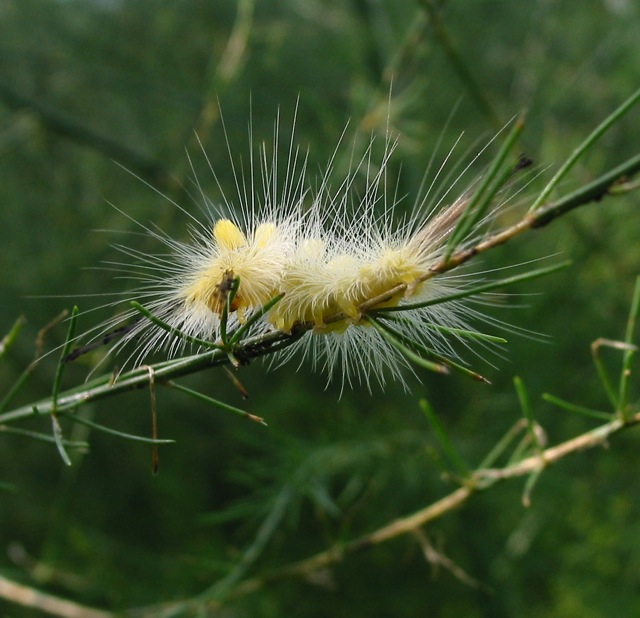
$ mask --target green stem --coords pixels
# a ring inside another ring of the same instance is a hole
[[[220,317],[220,338],[224,346],[227,347],[228,345],[227,328],[229,315],[232,313],[232,304],[238,291],[240,283],[239,277],[235,277],[232,281],[223,306],[222,314]],[[225,279],[227,275],[225,272]]]
[[[81,405],[129,391],[147,387],[149,383],[149,369],[144,367],[135,369],[121,376],[113,383],[110,376],[103,376],[92,382],[59,394],[56,410],[60,412],[74,409]],[[213,350],[196,355],[171,361],[166,361],[152,366],[156,382],[160,383],[224,364],[228,362],[226,353],[221,350]],[[294,338],[280,332],[276,332],[247,339],[238,349],[238,354],[245,358],[255,358],[269,353],[281,343],[287,343]],[[34,415],[49,414],[53,411],[53,402],[50,397],[35,404],[30,404],[0,415],[0,424]]]
[[[51,412],[56,413],[56,405],[62,377],[66,364],[64,360],[68,355],[73,344],[79,311],[78,307],[74,305],[70,318],[70,322],[66,339],[58,364],[54,380],[52,391],[52,407]]]
[[[284,293],[281,293],[268,302],[259,310],[251,315],[243,325],[238,330],[234,332],[230,339],[229,343],[233,345],[239,342],[249,331],[251,327],[284,297]]]
[[[637,276],[632,303],[627,323],[625,335],[625,341],[626,347],[623,354],[623,359],[618,392],[618,397],[621,413],[624,417],[628,412],[627,408],[629,396],[629,387],[632,370],[632,364],[637,352],[637,347],[633,343],[634,336],[637,318],[640,311],[640,277]]]
[[[639,89],[630,97],[616,110],[611,114],[576,148],[572,154],[553,177],[543,190],[530,208],[530,212],[536,211],[544,202],[576,163],[600,137],[640,100],[640,89]]]
[[[462,478],[466,479],[470,477],[470,469],[453,445],[440,420],[430,404],[425,400],[419,400],[419,406],[430,424],[437,440],[450,462]]]
[[[428,14],[434,27],[435,34],[445,54],[449,60],[455,72],[480,110],[492,123],[496,127],[502,126],[499,118],[485,94],[485,90],[476,82],[475,74],[467,65],[459,54],[448,33],[440,16],[439,9],[432,0],[420,0],[420,4]]]
[[[0,432],[23,436],[40,441],[48,443],[54,443],[56,442],[55,438],[48,434],[44,434],[39,432],[4,425],[0,425]],[[67,447],[76,448],[88,448],[89,446],[88,442],[78,441],[64,440],[63,444]]]
[[[548,393],[543,393],[542,399],[565,410],[578,413],[589,417],[607,421],[611,420],[612,414],[603,411],[585,407],[561,399]]]
[[[225,411],[230,412],[266,426],[267,424],[262,418],[245,411],[205,395],[200,392],[171,381],[167,381],[166,385],[172,388]]]
[[[385,340],[398,350],[401,354],[414,363],[430,371],[443,374],[449,373],[448,369],[445,365],[427,360],[402,343],[400,339],[396,335],[393,330],[386,325],[382,324],[379,320],[370,316],[365,316],[365,320],[369,322],[381,335]]]
[[[532,220],[531,228],[543,227],[552,221],[579,206],[593,201],[598,202],[610,192],[614,190],[619,181],[640,171],[640,154],[638,154],[594,181],[559,199],[545,206],[539,207],[531,214]]]
[[[210,349],[223,349],[222,346],[218,345],[213,342],[191,336],[161,320],[142,305],[135,301],[131,301],[130,304],[136,310],[155,325],[164,330],[174,337],[184,340],[188,343]]]
[[[134,435],[119,431],[113,429],[86,419],[78,415],[66,413],[64,416],[70,420],[79,424],[83,425],[100,432],[116,436],[129,441],[139,442],[156,445],[171,444],[175,443],[175,440],[169,439],[157,439]]]
[[[514,379],[514,384],[523,415],[526,419],[528,432],[532,442],[538,452],[542,452],[543,448],[538,435],[537,428],[537,424],[534,418],[527,390],[522,379],[517,375]]]
[[[474,193],[469,203],[465,208],[454,230],[448,239],[443,259],[445,263],[450,258],[458,244],[464,239],[475,224],[481,220],[496,194],[504,184],[512,172],[512,168],[504,169],[504,163],[507,157],[512,150],[524,126],[524,120],[521,116],[512,128],[487,173],[483,178],[478,188]]]
[[[15,341],[26,321],[25,316],[20,316],[15,322],[8,333],[0,341],[0,360]]]

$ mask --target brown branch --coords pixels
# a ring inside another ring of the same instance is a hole
[[[479,588],[483,586],[480,582],[469,575],[459,566],[455,562],[434,546],[423,528],[419,528],[414,531],[414,535],[420,546],[427,562],[433,566],[434,573],[440,566],[447,570],[455,577],[466,585],[475,588]]]
[[[476,493],[487,489],[499,481],[528,475],[539,471],[571,454],[606,444],[609,438],[627,428],[640,424],[640,412],[635,412],[626,422],[616,418],[610,422],[518,462],[505,468],[478,470],[472,473],[466,484],[436,502],[414,513],[391,522],[375,531],[343,544],[337,544],[311,557],[281,568],[261,576],[246,580],[235,589],[231,596],[235,597],[253,593],[273,581],[294,577],[308,577],[316,571],[329,567],[341,561],[346,557],[408,533],[413,533],[421,527],[461,507]]]
[[[62,618],[112,618],[114,614],[92,608],[45,593],[25,585],[17,583],[0,575],[0,597],[8,601]]]

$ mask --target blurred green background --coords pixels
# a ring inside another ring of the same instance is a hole
[[[542,174],[525,192],[531,196],[590,131],[640,84],[640,5],[629,0],[567,2],[490,0],[431,3],[406,0],[244,0],[239,2],[192,0],[0,0],[0,249],[3,268],[0,328],[3,334],[22,313],[29,321],[0,369],[3,392],[32,359],[37,331],[66,307],[93,308],[127,284],[95,266],[120,258],[111,242],[150,249],[146,238],[113,233],[139,230],[109,203],[141,222],[153,222],[176,238],[187,238],[186,217],[151,186],[196,213],[194,176],[214,202],[221,198],[205,157],[209,158],[227,192],[234,186],[219,108],[234,156],[248,158],[248,123],[251,118],[255,143],[272,139],[275,116],[280,112],[282,141],[287,144],[297,100],[297,141],[309,150],[310,172],[323,171],[348,121],[350,135],[384,134],[387,118],[401,140],[391,170],[400,169],[399,193],[414,196],[440,138],[441,157],[463,130],[467,145],[485,141],[522,109],[529,110],[522,146]],[[511,378],[521,375],[529,389],[537,418],[554,444],[595,426],[593,421],[554,409],[539,398],[544,391],[593,408],[607,404],[590,359],[589,344],[598,337],[621,338],[640,261],[638,194],[585,207],[488,255],[478,268],[493,268],[557,254],[574,262],[568,270],[518,288],[509,308],[489,309],[492,316],[548,336],[547,342],[512,336],[505,357],[467,358],[494,383],[490,388],[459,377],[408,376],[411,394],[394,384],[372,390],[325,388],[326,377],[294,362],[271,372],[260,361],[242,371],[241,379],[252,395],[247,409],[268,419],[266,429],[163,390],[159,394],[160,434],[178,443],[161,449],[160,474],[152,476],[150,448],[68,427],[74,437],[90,439],[91,450],[66,469],[53,446],[6,434],[0,436],[0,480],[14,489],[0,493],[0,574],[60,596],[112,611],[195,597],[234,571],[249,547],[259,551],[245,575],[259,575],[364,534],[440,498],[456,486],[441,478],[434,435],[416,400],[429,399],[459,452],[474,466],[520,416]],[[640,615],[640,508],[637,436],[632,430],[601,449],[572,456],[543,474],[527,510],[520,504],[524,480],[495,487],[426,529],[430,541],[478,583],[464,583],[447,570],[429,565],[415,537],[401,537],[351,557],[314,577],[271,582],[255,593],[228,600],[223,616],[456,616],[591,617]],[[563,190],[571,190],[638,151],[640,114],[637,109],[611,131],[571,175]],[[124,431],[149,435],[151,424],[148,393],[133,393],[92,406],[93,420]],[[185,383],[217,398],[243,406],[238,393],[219,369],[190,377]],[[56,359],[43,361],[15,403],[27,403],[50,393]],[[96,357],[69,366],[65,386],[82,383]],[[0,600],[3,617],[38,615]],[[110,313],[84,314],[79,327],[86,330]],[[349,167],[350,137],[335,162],[338,170]],[[64,325],[48,333],[48,348],[64,341]],[[614,369],[620,358],[613,352],[605,357]],[[48,431],[44,421],[23,425]]]

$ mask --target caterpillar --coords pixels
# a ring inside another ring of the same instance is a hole
[[[210,200],[204,222],[191,217],[188,242],[178,240],[138,223],[170,252],[161,254],[141,254],[131,247],[118,247],[128,256],[137,259],[118,264],[140,283],[130,296],[168,327],[164,328],[129,309],[100,327],[97,339],[110,340],[108,332],[117,326],[122,335],[112,350],[117,351],[131,343],[129,363],[138,366],[151,354],[163,349],[171,358],[184,352],[188,338],[214,342],[220,338],[222,321],[228,319],[229,328],[239,328],[277,296],[281,299],[251,325],[254,335],[277,331],[288,334],[303,324],[308,332],[277,354],[274,362],[283,363],[298,355],[347,384],[359,382],[370,386],[372,378],[383,385],[390,378],[405,383],[407,357],[367,319],[372,310],[398,309],[392,324],[394,335],[399,342],[411,342],[441,357],[457,359],[456,340],[470,346],[467,334],[476,332],[472,324],[477,318],[496,323],[463,300],[446,298],[471,283],[469,276],[450,273],[433,276],[433,268],[442,258],[449,239],[469,204],[469,186],[454,197],[453,189],[468,167],[464,168],[450,188],[441,192],[433,205],[425,195],[416,197],[414,208],[408,212],[399,207],[400,201],[387,184],[387,168],[398,143],[386,132],[383,156],[376,166],[372,162],[373,137],[365,153],[335,185],[332,159],[316,190],[307,181],[307,161],[291,143],[287,155],[286,179],[281,187],[276,186],[278,155],[267,156],[266,146],[258,151],[258,164],[252,154],[249,181],[258,185],[250,187],[231,162],[238,195],[235,200],[223,199],[223,206],[213,206]],[[492,213],[469,231],[459,246],[466,246],[482,237]],[[356,190],[356,179],[365,176],[364,189]],[[120,322],[134,319],[133,324],[123,328]]]

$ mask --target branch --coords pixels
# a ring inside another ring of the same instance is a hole
[[[88,403],[129,391],[146,388],[150,382],[149,366],[144,366],[128,372],[114,380],[114,375],[105,375],[81,386],[67,391],[59,395],[55,404],[55,412],[70,411]],[[174,379],[216,366],[229,364],[228,353],[224,350],[215,350],[179,359],[162,362],[152,366],[155,382],[166,383]],[[252,359],[273,352],[278,348],[277,344],[283,342],[287,343],[298,338],[295,334],[286,334],[279,331],[247,339],[237,349],[235,353],[244,359]],[[0,415],[0,424],[35,415],[48,415],[54,411],[54,403],[51,397]]]
[[[595,202],[599,203],[605,197],[617,194],[615,190],[620,182],[626,182],[628,178],[640,170],[640,153],[596,180],[566,196],[528,213],[517,223],[481,241],[474,246],[457,251],[450,258],[441,260],[421,280],[426,280],[458,267],[478,255],[507,242],[526,231],[542,227],[580,206]],[[149,385],[149,373],[147,369],[136,369],[120,376],[114,382],[111,375],[100,377],[93,381],[60,394],[57,401],[57,411],[74,410],[84,404],[132,390],[144,388]],[[223,350],[214,350],[184,358],[160,363],[153,366],[157,382],[162,383],[216,366],[229,364],[229,354]],[[312,328],[314,324],[305,323],[297,325],[293,334],[277,332],[251,337],[234,347],[234,355],[248,362],[253,359],[287,347]],[[53,408],[53,401],[49,398],[0,415],[0,423],[5,423],[36,414],[50,414]],[[362,304],[359,309],[363,315],[389,297],[401,293],[408,288],[406,284],[401,284]],[[326,323],[342,320],[346,317],[340,313]]]
[[[22,584],[14,582],[0,575],[0,597],[8,601],[62,618],[112,618],[113,614],[78,604],[40,591]]]
[[[334,565],[350,555],[370,548],[403,535],[414,532],[423,526],[461,507],[475,494],[486,490],[500,481],[538,473],[545,468],[574,453],[606,444],[609,438],[640,423],[640,412],[636,412],[626,421],[615,419],[603,425],[504,468],[496,469],[480,469],[473,471],[464,485],[436,502],[412,514],[391,522],[372,532],[346,543],[339,543],[311,557],[278,569],[259,577],[245,580],[231,593],[230,598],[246,595],[257,591],[273,581],[295,577],[307,577],[318,570]]]
[[[640,171],[640,153],[599,178],[564,197],[540,207],[536,210],[528,213],[517,223],[510,227],[489,237],[471,248],[457,252],[449,260],[440,262],[432,268],[434,273],[442,273],[456,267],[483,252],[503,244],[527,230],[541,228],[574,209],[593,202],[600,203],[606,196],[617,195],[615,190],[619,183],[624,182],[631,176]]]
[[[457,76],[468,92],[471,99],[475,102],[481,113],[498,129],[503,125],[492,104],[485,93],[487,89],[483,89],[476,79],[474,71],[469,67],[456,48],[445,26],[441,16],[441,8],[432,0],[419,0],[419,4],[429,17],[434,30],[434,34]]]
[[[5,83],[0,83],[0,98],[11,110],[25,110],[35,115],[41,124],[49,131],[82,145],[90,148],[116,161],[128,169],[132,170],[155,186],[170,190],[179,189],[176,181],[159,162],[150,159],[107,136],[96,131],[80,123],[73,118],[59,111],[52,106],[17,92]]]

